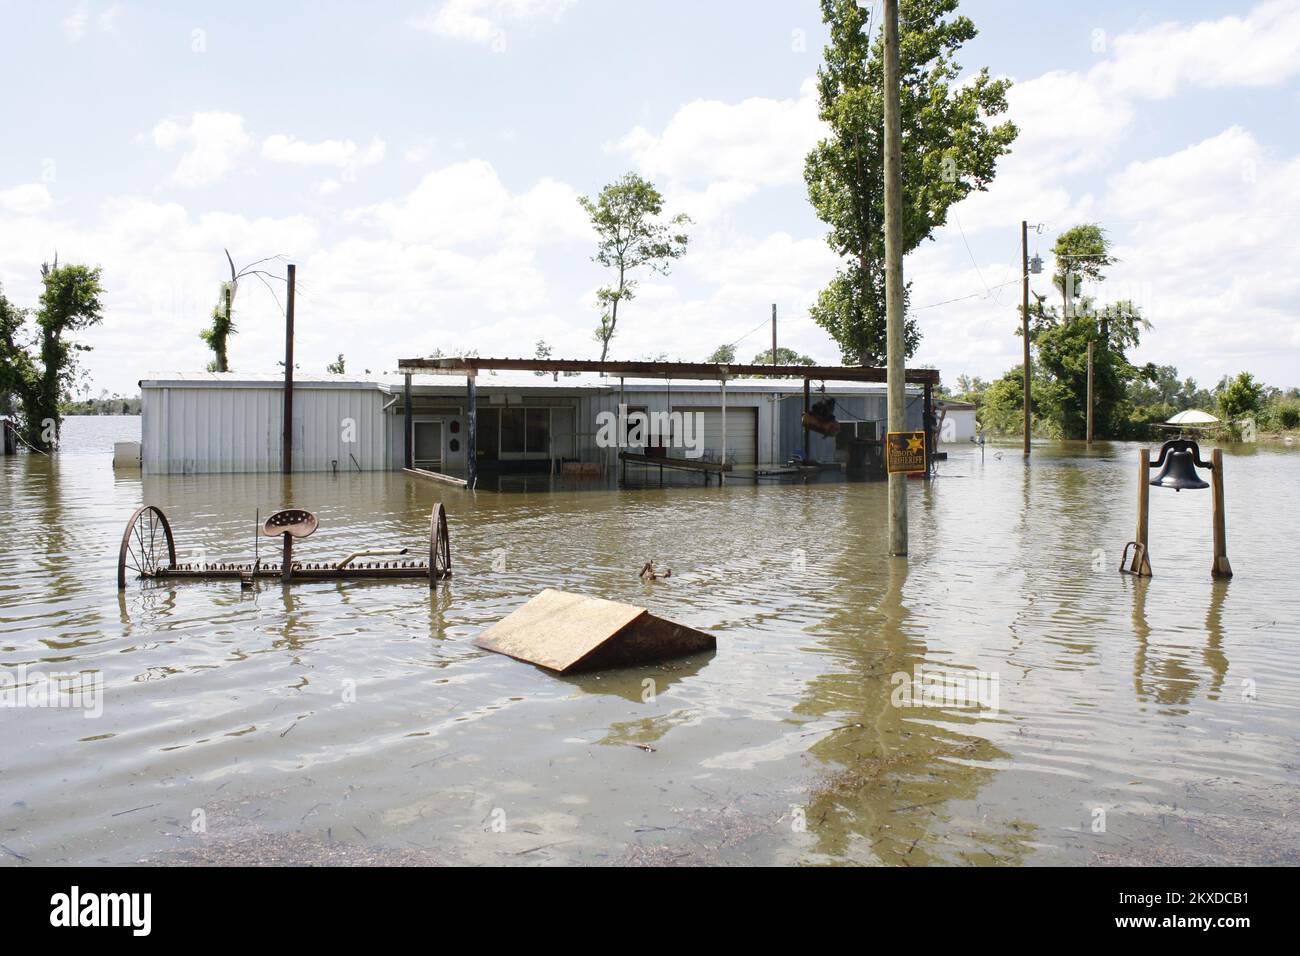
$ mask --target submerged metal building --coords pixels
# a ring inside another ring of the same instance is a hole
[[[625,363],[634,369],[646,366],[697,376],[682,378],[603,375],[585,370],[484,367],[523,360],[445,360],[448,368],[413,368],[403,362],[400,381],[363,380],[330,374],[293,383],[292,457],[294,471],[364,471],[413,469],[471,482],[478,473],[563,470],[565,464],[579,463],[607,470],[618,466],[620,451],[672,457],[681,455],[739,470],[778,465],[798,456],[826,462],[850,461],[854,445],[874,443],[883,436],[886,413],[885,385],[874,381],[733,377],[726,368],[698,363]],[[222,472],[276,472],[282,470],[285,383],[280,375],[208,373],[157,374],[142,381],[142,468],[146,474],[192,474]],[[934,371],[916,370],[921,383],[908,386],[908,429],[923,430]],[[810,401],[829,401],[841,426],[834,438],[804,430],[801,418]],[[647,435],[635,426],[635,412],[675,424],[667,435]],[[718,381],[701,380],[701,369],[720,376]],[[854,369],[830,369],[832,374],[853,374]]]

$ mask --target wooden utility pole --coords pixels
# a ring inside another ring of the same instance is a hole
[[[884,0],[884,168],[885,258],[887,331],[887,417],[889,432],[906,431],[906,414],[901,212],[902,202],[900,93],[898,0]],[[907,474],[891,473],[888,477],[889,519],[889,554],[899,556],[908,554],[907,491]]]
[[[1023,348],[1023,456],[1029,456],[1031,449],[1031,368],[1029,326],[1029,265],[1027,241],[1027,221],[1022,221],[1022,326]]]
[[[773,303],[771,309],[772,353],[771,364],[775,366],[779,364],[777,356],[777,305]]]
[[[1087,351],[1087,399],[1086,438],[1087,442],[1090,446],[1094,439],[1094,396],[1093,392],[1094,358],[1094,343],[1089,340]]]
[[[289,263],[287,273],[285,365],[283,420],[282,473],[287,474],[292,473],[292,442],[293,412],[294,324],[296,273],[296,265]]]

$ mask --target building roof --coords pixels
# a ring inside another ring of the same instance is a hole
[[[488,370],[477,372],[476,381],[480,393],[492,391],[569,393],[616,392],[621,389],[618,376],[601,376],[595,373],[553,374],[519,370]],[[283,385],[283,373],[231,372],[150,372],[139,383],[142,388],[275,388]],[[295,377],[295,389],[376,389],[389,395],[400,395],[405,387],[402,379],[382,381],[360,379],[346,375],[315,374]],[[695,392],[719,393],[719,382],[694,379],[681,380],[658,378],[626,377],[620,383],[625,392],[636,393],[671,391],[676,393]],[[793,394],[802,391],[803,380],[793,378],[728,378],[726,387],[729,394],[744,392]],[[423,395],[465,390],[467,382],[466,374],[412,374],[413,392]],[[856,381],[825,381],[825,393],[835,395],[883,395],[887,386],[881,383]],[[814,379],[814,392],[822,393],[821,380]],[[907,385],[908,393],[919,392],[919,386]]]
[[[137,383],[143,388],[153,388],[170,386],[197,387],[263,388],[283,384],[284,378],[283,372],[230,372],[222,373],[203,371],[158,371],[148,373]],[[314,373],[309,375],[295,375],[294,387],[329,388],[377,388],[380,383],[373,379],[364,379],[345,374]]]
[[[887,369],[865,366],[818,366],[636,360],[544,359],[532,358],[485,358],[476,356],[440,357],[399,360],[398,369],[402,373],[477,374],[492,370],[516,370],[551,373],[580,372],[601,372],[607,376],[642,377],[676,380],[717,380],[751,376],[778,375],[799,380],[886,382]],[[938,369],[905,369],[904,376],[907,383],[935,385],[940,381]]]
[[[587,373],[560,375],[557,380],[550,374],[514,370],[481,371],[475,376],[479,392],[498,390],[563,392],[617,392],[620,388],[629,393],[638,393],[671,391],[676,393],[693,392],[719,393],[721,384],[709,381],[630,377],[620,378]],[[803,391],[802,379],[736,378],[727,380],[727,393],[749,392],[790,394]],[[412,374],[413,391],[418,394],[464,390],[467,380],[465,374]],[[826,381],[825,393],[841,395],[884,395],[886,386],[880,383],[848,381]],[[380,385],[381,390],[393,394],[401,394],[403,383],[388,381]],[[907,385],[908,393],[919,393],[920,386]],[[819,382],[813,388],[819,395],[822,390]]]

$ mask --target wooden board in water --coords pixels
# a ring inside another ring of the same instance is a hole
[[[474,641],[477,646],[562,673],[578,670],[622,666],[715,649],[716,642],[712,635],[650,615],[646,609],[618,602],[548,588],[487,630]]]

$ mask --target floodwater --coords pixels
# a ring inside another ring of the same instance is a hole
[[[143,478],[112,473],[111,440],[130,437],[139,420],[72,419],[59,457],[0,457],[0,677],[12,698],[14,677],[93,671],[103,677],[102,712],[46,707],[0,708],[0,861],[8,865],[165,863],[812,864],[1300,863],[1300,596],[1294,511],[1300,453],[1280,446],[1232,446],[1225,451],[1231,582],[1210,580],[1210,493],[1151,490],[1153,579],[1139,581],[1115,571],[1133,529],[1138,445],[1037,445],[1027,467],[1016,446],[955,449],[935,481],[910,488],[911,558],[885,558],[885,485],[829,483],[470,494],[393,474]],[[118,545],[127,517],[143,501],[161,506],[174,526],[180,559],[249,560],[256,512],[291,504],[319,512],[321,529],[297,550],[303,560],[335,558],[359,546],[425,545],[430,505],[439,497],[449,511],[455,577],[430,591],[423,582],[265,584],[246,592],[233,582],[114,586]],[[717,635],[718,652],[665,665],[563,678],[473,647],[473,637],[546,586],[628,601]],[[918,667],[966,676],[970,699],[904,695]],[[636,572],[652,557],[672,578],[643,585]]]

